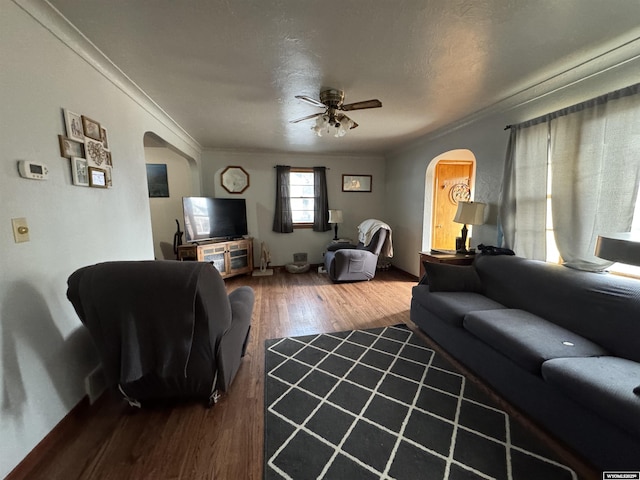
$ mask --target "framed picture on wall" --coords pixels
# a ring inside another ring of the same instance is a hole
[[[107,184],[106,171],[103,169],[92,167],[88,167],[89,177],[89,184],[91,187],[102,188],[107,188]]]
[[[82,143],[62,135],[58,135],[59,139],[60,151],[61,156],[69,158],[76,157],[85,157],[84,144]]]
[[[84,142],[84,134],[81,115],[78,114],[66,109],[63,109],[64,118],[67,137],[73,140],[80,142]]]
[[[108,136],[106,127],[102,126],[101,125],[100,130],[101,139],[104,149],[108,150],[109,148]]]
[[[146,164],[148,188],[150,198],[159,197],[170,197],[169,193],[167,169],[167,164]]]
[[[89,174],[87,160],[79,157],[71,157],[71,164],[73,184],[77,186],[89,186]]]
[[[102,142],[101,133],[101,128],[100,123],[96,121],[89,118],[83,115],[82,116],[82,121],[84,133],[85,136],[98,141]]]
[[[372,175],[343,174],[342,177],[342,192],[372,192]]]

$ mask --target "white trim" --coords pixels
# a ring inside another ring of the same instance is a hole
[[[96,46],[52,5],[46,0],[11,0],[19,7],[92,67],[163,125],[174,133],[189,146],[198,152],[202,152],[202,146],[183,128],[174,120],[152,99]]]

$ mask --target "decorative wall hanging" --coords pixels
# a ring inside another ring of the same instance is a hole
[[[85,136],[95,140],[102,141],[101,134],[101,130],[100,124],[96,121],[89,118],[83,115],[82,116],[82,120],[84,132]]]
[[[342,174],[342,192],[372,192],[372,175],[364,175],[346,174]]]
[[[457,183],[450,188],[449,195],[449,199],[455,206],[460,202],[468,202],[470,199],[470,188],[468,184],[462,183]]]
[[[59,134],[60,155],[70,159],[73,184],[79,186],[89,186],[103,188],[109,188],[113,186],[112,175],[113,164],[109,141],[106,127],[102,125],[97,121],[63,108],[63,114],[66,132],[66,136]]]
[[[221,185],[230,193],[239,194],[245,191],[250,185],[249,175],[241,166],[228,166],[223,171],[221,175]]]
[[[81,115],[70,111],[64,108],[64,114],[65,124],[67,135],[70,139],[80,142],[84,143],[84,137],[85,137],[83,128]]]
[[[84,144],[62,135],[58,135],[59,139],[60,151],[61,156],[69,158],[76,157],[80,157],[84,158],[85,154],[84,148]]]
[[[106,170],[102,169],[93,167],[88,167],[89,175],[89,185],[92,187],[103,188],[107,188]]]
[[[86,159],[78,157],[72,157],[71,160],[72,176],[74,185],[83,186],[89,186],[88,165]]]

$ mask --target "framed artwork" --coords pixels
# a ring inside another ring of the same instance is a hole
[[[73,184],[79,186],[89,186],[89,178],[88,165],[86,159],[78,157],[71,157],[71,162],[72,176]]]
[[[106,151],[105,149],[106,161],[106,165],[110,167],[113,167],[112,160],[112,156],[110,151]]]
[[[80,142],[84,142],[84,134],[82,120],[81,115],[70,111],[66,109],[63,109],[64,118],[67,137],[73,140]]]
[[[372,175],[364,175],[346,174],[342,174],[342,192],[372,192]]]
[[[109,149],[109,145],[107,131],[106,127],[102,126],[100,128],[100,133],[101,139],[104,149]]]
[[[84,134],[85,136],[97,141],[102,142],[101,133],[101,128],[100,124],[96,121],[89,118],[83,115],[81,115]]]
[[[61,156],[69,158],[76,157],[85,157],[84,144],[75,140],[69,138],[62,135],[58,135],[59,139],[60,150]]]
[[[93,140],[87,136],[85,143],[85,158],[88,160],[89,166],[99,167],[102,168],[107,162],[107,153],[104,149],[102,142]]]
[[[98,168],[89,166],[88,169],[89,185],[92,187],[103,188],[107,188],[106,170]]]
[[[221,175],[221,185],[230,193],[239,194],[245,191],[250,185],[249,175],[241,166],[228,166],[223,171]]]
[[[105,166],[104,169],[106,173],[106,179],[107,187],[109,188],[113,187],[112,174],[112,167],[108,166]]]
[[[157,197],[170,197],[169,193],[167,169],[167,164],[146,164],[149,196],[150,198]]]

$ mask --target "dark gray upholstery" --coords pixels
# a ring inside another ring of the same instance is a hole
[[[482,282],[483,294],[464,292],[431,292],[426,284],[413,287],[410,319],[452,355],[486,381],[504,397],[601,470],[638,470],[640,466],[640,429],[638,419],[640,396],[632,391],[640,384],[640,281],[611,275],[581,272],[564,267],[508,256],[479,255],[473,263]],[[562,345],[562,340],[574,343],[573,347]],[[484,308],[492,303],[500,307]]]
[[[369,244],[365,246],[361,242],[356,246],[346,246],[337,250],[325,252],[324,265],[329,277],[333,281],[358,281],[374,279],[379,255],[389,232],[385,229],[380,228],[374,235]]]
[[[109,386],[117,384],[128,398],[140,401],[174,398],[192,398],[209,399],[214,390],[226,391],[231,384],[239,366],[247,342],[254,302],[254,293],[250,287],[241,287],[228,294],[220,274],[211,264],[201,262],[154,261],[107,262],[79,269],[69,277],[67,295],[84,325],[88,328],[99,354]]]
[[[514,309],[503,309],[488,311],[471,311],[465,316],[463,324],[464,328],[512,360],[520,366],[530,372],[540,374],[543,362],[552,358],[594,356],[607,355],[607,351],[598,345],[570,331],[530,313],[522,310]]]
[[[429,286],[423,285],[418,285],[413,287],[413,297],[417,303],[420,303],[423,308],[432,313],[442,320],[453,325],[462,327],[464,318],[467,313],[471,311],[493,310],[506,308],[504,306],[482,295],[471,292],[430,292]]]

